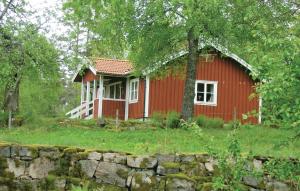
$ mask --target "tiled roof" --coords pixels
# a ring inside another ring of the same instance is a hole
[[[127,74],[132,72],[133,71],[133,67],[131,63],[127,60],[108,59],[102,58],[95,58],[93,59],[94,67],[98,73],[108,74],[117,75],[127,75]]]

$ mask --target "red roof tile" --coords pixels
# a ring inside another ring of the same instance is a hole
[[[94,66],[97,72],[106,74],[119,75],[125,75],[133,71],[133,67],[131,63],[127,60],[108,59],[102,58],[94,58],[93,60]]]

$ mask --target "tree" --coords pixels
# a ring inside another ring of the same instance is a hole
[[[10,25],[9,23],[0,29],[0,63],[2,67],[0,69],[0,84],[5,87],[4,95],[3,108],[6,111],[10,113],[9,128],[11,124],[11,112],[17,112],[19,107],[19,96],[20,84],[23,78],[27,76],[31,76],[35,75],[40,76],[40,79],[51,81],[58,75],[59,68],[58,61],[58,53],[54,46],[42,35],[38,33],[37,28],[32,24],[17,26],[19,25]]]
[[[226,0],[222,1],[200,0],[161,0],[149,1],[145,0],[133,1],[95,1],[91,0],[81,1],[69,0],[65,4],[66,15],[76,15],[92,33],[96,34],[101,41],[105,41],[113,49],[117,49],[121,51],[129,51],[129,56],[138,71],[144,71],[148,68],[156,68],[175,54],[183,50],[188,51],[184,94],[182,112],[182,116],[186,119],[192,117],[194,105],[193,100],[194,96],[195,68],[199,56],[198,45],[210,42],[222,45],[238,53],[252,64],[256,70],[255,77],[262,79],[266,77],[264,74],[268,73],[268,79],[273,75],[280,77],[275,71],[282,69],[289,70],[285,61],[287,59],[294,59],[298,49],[292,50],[293,54],[288,56],[289,51],[296,45],[291,39],[297,38],[295,30],[299,19],[299,5],[292,0],[266,1],[236,1]],[[273,96],[269,89],[264,91],[267,97]],[[265,83],[262,87],[271,87],[272,83]],[[288,42],[289,46],[282,46],[284,41]],[[290,47],[285,51],[279,51],[284,47]],[[277,84],[278,89],[282,88],[283,84]],[[286,99],[285,103],[289,105]]]

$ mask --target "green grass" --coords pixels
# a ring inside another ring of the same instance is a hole
[[[139,154],[170,153],[174,152],[183,153],[199,153],[206,152],[207,148],[205,145],[209,144],[211,148],[226,150],[229,140],[228,136],[232,130],[226,129],[203,129],[203,136],[198,136],[190,130],[176,129],[168,129],[154,128],[134,130],[116,131],[110,129],[90,128],[74,124],[70,125],[65,124],[55,125],[52,124],[47,127],[39,127],[31,128],[26,126],[10,130],[1,128],[0,131],[0,142],[5,142],[23,144],[56,145],[68,146],[104,150],[110,150],[127,152],[135,154]],[[252,152],[256,155],[260,155],[280,157],[295,157],[300,158],[300,139],[286,147],[274,149],[274,145],[279,143],[280,141],[285,140],[292,135],[293,131],[282,129],[275,129],[253,126],[245,128],[241,128],[238,132],[237,135],[241,144],[242,152]]]

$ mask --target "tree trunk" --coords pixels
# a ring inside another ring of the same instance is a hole
[[[12,117],[12,113],[18,111],[19,105],[19,87],[21,79],[20,76],[16,74],[14,78],[14,82],[10,83],[7,84],[5,89],[4,104],[4,111],[9,112],[8,126],[10,129],[11,125]]]
[[[3,20],[3,19],[9,8],[13,2],[13,0],[11,0],[5,5],[3,6],[5,6],[1,14],[0,15],[0,21]]]
[[[195,29],[191,28],[188,33],[188,52],[189,50],[188,57],[188,61],[186,69],[186,77],[185,82],[184,93],[182,109],[182,118],[186,120],[193,117],[194,111],[194,106],[195,88],[196,68],[196,63],[197,65],[199,59],[198,50],[198,37],[195,37],[194,30]]]

